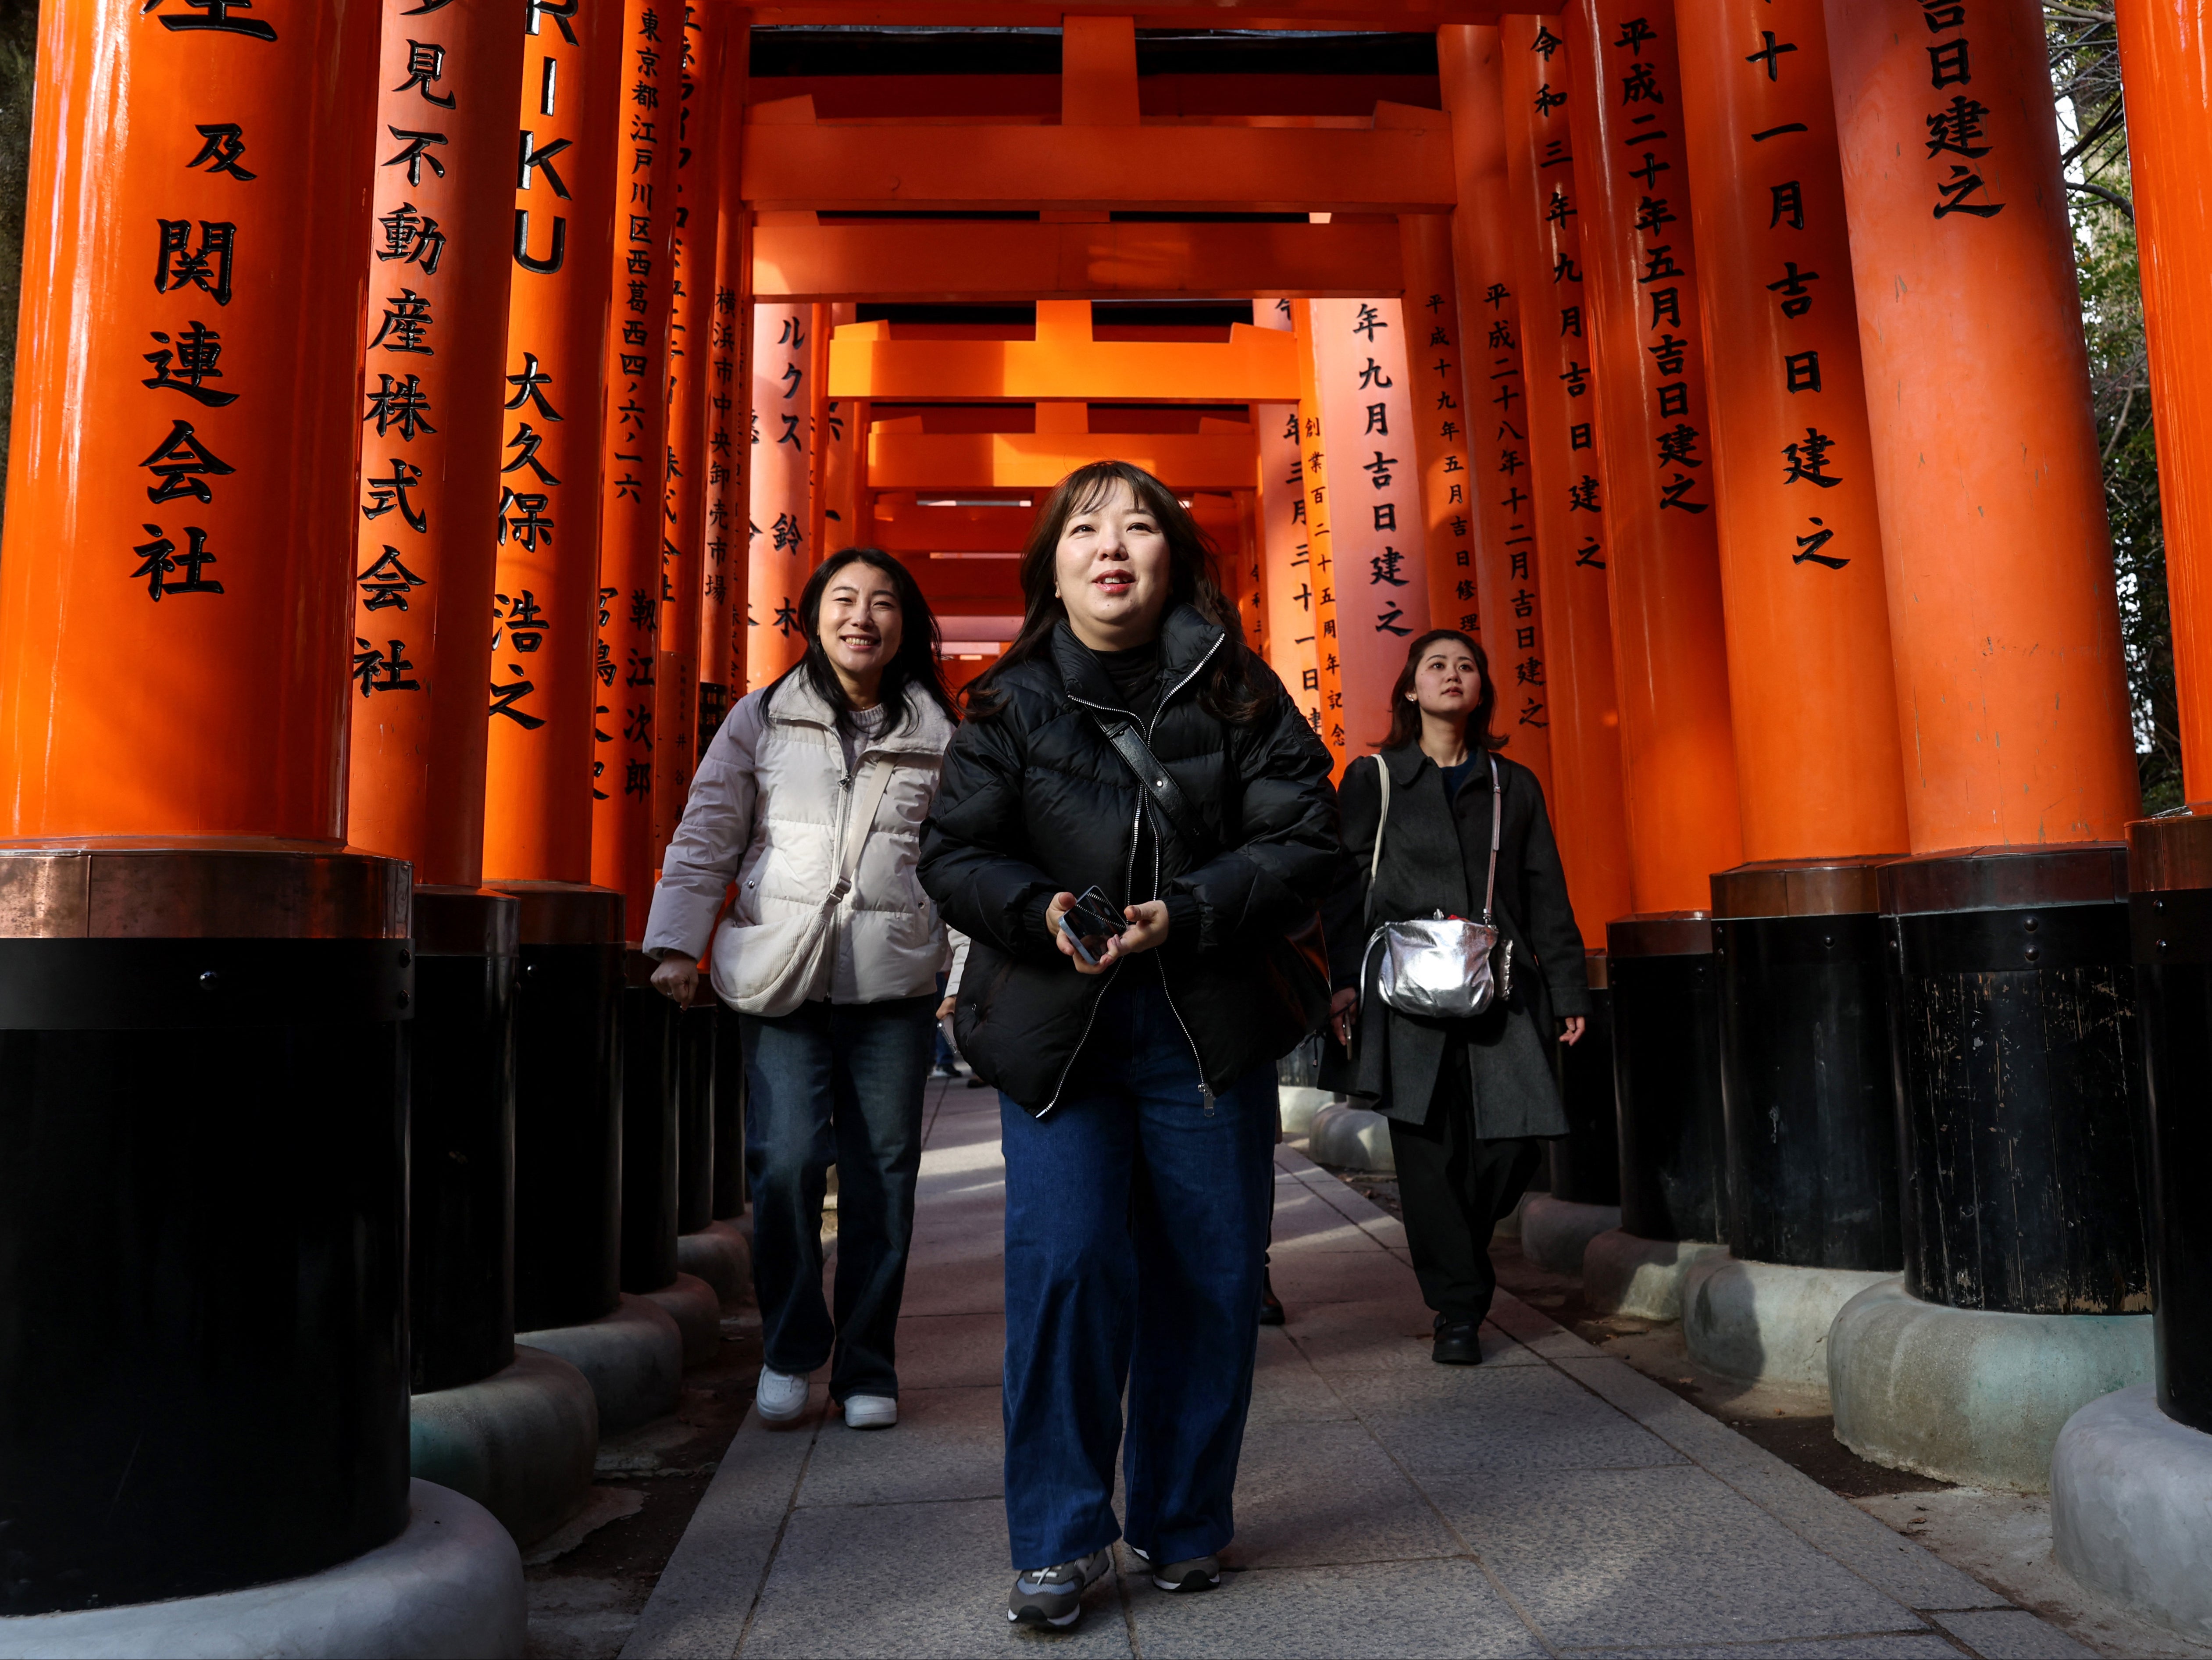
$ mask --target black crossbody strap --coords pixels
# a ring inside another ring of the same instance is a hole
[[[1194,852],[1204,844],[1188,800],[1167,769],[1159,763],[1133,724],[1111,722],[1093,711],[1091,718],[1151,797],[1177,835]]]

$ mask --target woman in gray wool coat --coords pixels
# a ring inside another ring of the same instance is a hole
[[[1411,1256],[1425,1299],[1436,1314],[1433,1358],[1443,1365],[1480,1362],[1479,1330],[1497,1286],[1487,1249],[1496,1221],[1512,1210],[1541,1156],[1540,1139],[1568,1131],[1553,1069],[1553,1041],[1578,1042],[1590,1006],[1582,946],[1540,785],[1533,772],[1495,753],[1506,742],[1490,731],[1495,696],[1481,646],[1457,630],[1435,630],[1414,639],[1392,696],[1392,726],[1380,753],[1350,763],[1340,789],[1342,836],[1357,873],[1329,908],[1334,1038],[1322,1083],[1371,1101],[1389,1119]],[[1502,800],[1493,919],[1510,954],[1511,993],[1472,1019],[1435,1019],[1401,1014],[1374,995],[1375,958],[1366,949],[1375,927],[1437,914],[1480,919],[1492,842],[1493,775]],[[1389,769],[1388,818],[1380,769]]]

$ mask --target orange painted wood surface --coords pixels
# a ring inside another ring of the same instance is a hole
[[[5,550],[0,560],[0,774],[7,777],[6,836],[278,837],[334,846],[343,841],[354,593],[355,471],[372,186],[380,162],[407,146],[378,129],[380,8],[368,0],[232,13],[224,28],[180,4],[106,0],[45,8],[37,62]]]
[[[2200,0],[2120,0],[2116,7],[2127,103],[2129,149],[2150,364],[2181,745],[2190,800],[2212,800],[2212,393],[2203,368],[2212,358],[2212,15]]]
[[[814,539],[811,481],[817,308],[809,305],[764,304],[753,307],[749,566],[744,631],[746,690],[756,690],[773,682],[804,653],[796,608],[805,581],[820,556]]]
[[[1636,0],[1577,0],[1561,26],[1575,48],[1569,115],[1579,201],[1571,196],[1560,210],[1582,221],[1603,484],[1610,542],[1607,556],[1634,906],[1641,913],[1706,909],[1711,873],[1742,861],[1705,404],[1704,351],[1671,4]]]
[[[1541,648],[1552,764],[1551,812],[1585,948],[1603,950],[1607,921],[1632,909],[1598,435],[1591,386],[1589,318],[1579,214],[1552,213],[1554,192],[1577,200],[1571,117],[1572,43],[1540,18],[1512,17],[1494,32],[1453,29],[1438,37],[1469,207],[1458,219],[1468,259],[1462,292],[1482,297],[1496,388],[1483,414],[1491,418],[1501,470],[1516,436],[1525,437],[1526,483],[1542,604],[1538,629],[1516,617],[1501,621],[1515,653]],[[1516,406],[1508,394],[1516,384],[1525,396]]]
[[[1850,0],[1826,9],[1888,584],[1912,851],[2116,838],[2140,806],[2102,486],[2056,129],[2049,115],[2043,12],[2029,0],[1977,0],[1941,28],[1908,0]]]
[[[703,550],[701,682],[702,708],[714,724],[744,692],[749,562],[749,501],[752,465],[752,307],[750,286],[753,218],[742,200],[740,169],[735,161],[745,132],[741,100],[733,95],[722,98],[715,112],[716,145],[720,153],[713,205],[714,303],[712,339],[714,390],[709,398],[707,532]],[[750,49],[750,26],[738,15],[726,20],[726,63],[744,62]]]
[[[606,3],[568,18],[535,10],[526,41],[519,125],[532,163],[521,170],[514,200],[514,271],[507,332],[507,436],[495,532],[498,550],[486,776],[485,873],[489,879],[585,882],[591,879],[595,708],[614,703],[597,670],[603,407],[617,171],[628,164],[620,117],[627,106],[622,7]]]
[[[1451,206],[1449,139],[1437,132],[1280,127],[1144,126],[1117,130],[1105,144],[1096,128],[988,125],[849,125],[803,122],[751,134],[742,162],[744,198],[759,210],[1139,209],[1267,211],[1438,211]]]
[[[869,443],[868,483],[871,489],[1048,489],[1075,468],[1099,459],[1122,459],[1144,468],[1178,490],[1248,488],[1257,462],[1250,434],[942,434],[888,432],[878,426]]]
[[[482,873],[486,727],[495,547],[483,530],[497,496],[504,429],[504,326],[511,286],[515,111],[523,73],[525,0],[492,0],[419,20],[386,8],[380,70],[379,127],[436,134],[423,166],[378,167],[367,331],[368,384],[380,388],[383,374],[416,383],[435,424],[362,428],[354,627],[355,672],[349,769],[349,840],[355,846],[412,861],[417,883],[476,885]]]
[[[1231,403],[1291,401],[1297,392],[1295,353],[1290,336],[1235,324],[1228,344],[1094,340],[1088,301],[1057,301],[1041,303],[1036,340],[920,340],[891,338],[887,323],[855,324],[840,331],[831,350],[830,392],[836,398],[905,400],[1072,399]]]
[[[1313,310],[1318,301],[1294,301],[1291,313],[1297,344],[1301,385],[1298,410],[1302,449],[1299,470],[1304,489],[1316,638],[1315,648],[1322,724],[1318,732],[1332,755],[1335,775],[1340,781],[1351,751],[1345,701],[1334,584],[1337,567],[1332,532],[1335,491],[1327,452],[1327,430],[1316,374]]]

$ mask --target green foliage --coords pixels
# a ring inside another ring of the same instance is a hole
[[[2046,3],[2054,96],[2064,155],[2097,431],[2104,458],[2104,477],[2145,811],[2156,812],[2184,800],[2159,482],[2118,58],[2112,15],[2108,6]]]

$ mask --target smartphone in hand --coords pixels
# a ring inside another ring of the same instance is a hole
[[[1102,947],[1104,941],[1119,936],[1127,926],[1100,888],[1094,885],[1078,897],[1073,906],[1063,914],[1060,925],[1080,959],[1087,965],[1098,966],[1099,958],[1091,945],[1096,940]]]

